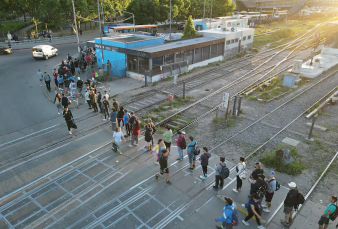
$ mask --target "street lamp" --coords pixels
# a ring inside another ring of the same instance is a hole
[[[104,56],[103,52],[102,37],[102,26],[100,12],[99,4],[99,0],[97,0],[98,16],[99,17],[100,33],[101,48],[102,64],[102,68],[104,68]],[[101,1],[102,7],[103,5]]]
[[[170,34],[170,42],[171,40],[171,26],[172,20],[171,15],[172,17],[171,10],[171,0],[170,1],[170,32],[169,30]]]
[[[134,31],[135,33],[135,21],[134,14],[130,12],[119,9],[113,9],[115,10],[113,11],[118,10],[122,12],[131,14],[133,18]]]
[[[75,26],[77,39],[78,49],[78,53],[80,53],[80,48],[79,39],[77,25],[76,17],[75,13],[74,0],[72,0],[72,5],[73,9],[74,19]]]

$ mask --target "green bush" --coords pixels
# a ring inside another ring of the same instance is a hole
[[[295,147],[291,147],[284,145],[280,145],[275,149],[269,152],[264,154],[260,157],[260,161],[267,166],[270,167],[274,168],[276,171],[285,173],[291,175],[298,175],[302,173],[302,170],[306,168],[305,164],[299,160],[299,156]],[[275,156],[274,152],[284,148],[288,148],[290,151],[291,156],[293,157],[295,161],[291,163],[287,164],[283,164],[282,159],[281,157]]]

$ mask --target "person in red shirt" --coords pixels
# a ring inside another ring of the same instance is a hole
[[[133,145],[137,146],[138,144],[138,137],[140,133],[140,124],[138,120],[136,120],[135,119],[134,124],[132,128],[132,131],[131,144],[128,146],[132,147]],[[133,144],[135,140],[136,144]]]
[[[180,161],[183,160],[183,150],[186,149],[186,142],[185,138],[183,134],[185,133],[181,131],[179,131],[177,132],[179,136],[177,140],[176,138],[176,142],[178,150],[179,156],[176,160]]]
[[[86,60],[88,64],[91,63],[91,58],[88,54],[86,57]]]

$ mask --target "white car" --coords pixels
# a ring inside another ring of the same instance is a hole
[[[46,59],[46,60],[50,57],[59,55],[58,54],[58,49],[54,48],[53,46],[47,45],[40,45],[32,48],[32,54],[35,59]]]

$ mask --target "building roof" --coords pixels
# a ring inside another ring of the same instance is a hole
[[[225,31],[220,28],[211,29],[207,30],[202,30],[198,32],[201,33],[209,33],[216,34],[214,33],[219,34],[229,34],[237,32],[246,31],[250,31],[250,30],[254,31],[254,29],[252,28],[248,28],[236,27],[236,30],[238,31],[233,31],[227,30]]]
[[[120,33],[109,33],[107,37],[102,37],[103,40],[114,41],[122,43],[130,43],[138,41],[142,41],[149,40],[158,39],[159,37],[150,36],[144,35],[135,34],[125,33],[126,34]],[[98,39],[97,37],[96,39]]]

